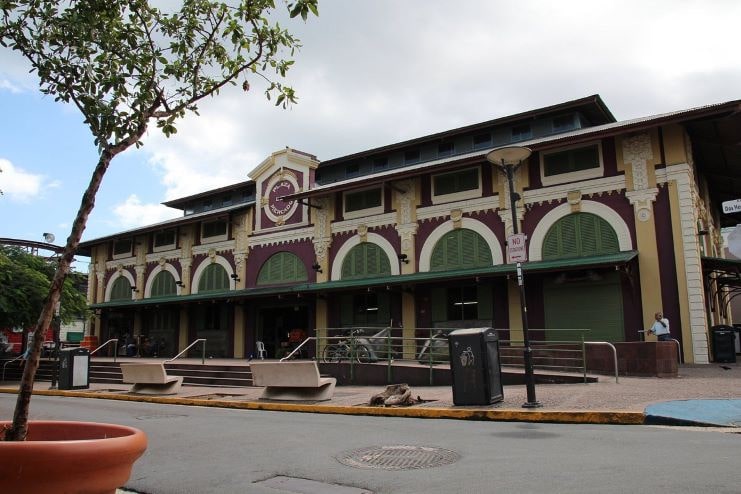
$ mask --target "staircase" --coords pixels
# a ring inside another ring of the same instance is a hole
[[[251,372],[249,366],[243,365],[205,365],[170,362],[165,364],[168,375],[184,376],[183,384],[190,386],[219,387],[247,387],[253,385]],[[89,383],[95,383],[122,384],[122,376],[119,363],[91,360],[90,364]],[[42,358],[36,376],[36,381],[46,381],[51,382],[52,370],[55,361]],[[5,369],[5,382],[21,381],[22,369],[18,360],[7,365]],[[0,360],[0,373],[5,362]]]

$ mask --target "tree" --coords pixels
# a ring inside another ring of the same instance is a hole
[[[23,328],[32,327],[37,320],[49,290],[56,267],[55,257],[48,259],[30,254],[21,248],[0,246],[0,328],[19,327]],[[72,272],[64,281],[60,307],[60,321],[66,323],[85,316],[87,312],[87,303],[85,295],[77,287],[81,274]]]
[[[274,0],[237,0],[230,2],[203,0],[185,0],[170,11],[159,9],[145,0],[21,0],[0,0],[0,44],[18,52],[27,60],[38,78],[41,92],[76,107],[81,113],[93,136],[98,152],[98,159],[57,267],[36,326],[32,353],[25,365],[12,424],[5,434],[5,440],[24,440],[26,436],[29,405],[41,347],[41,335],[50,322],[72,260],[93,207],[97,191],[112,160],[130,147],[142,145],[141,138],[153,122],[168,137],[176,133],[176,121],[190,112],[197,114],[197,104],[206,97],[216,95],[225,85],[241,83],[246,92],[250,87],[249,78],[261,78],[267,81],[266,96],[284,107],[297,101],[294,89],[281,83],[293,62],[292,58],[300,42],[278,23],[279,13]],[[290,18],[318,15],[318,0],[283,0]]]

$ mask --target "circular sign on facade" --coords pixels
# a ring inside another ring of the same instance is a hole
[[[268,183],[266,192],[267,198],[267,202],[264,207],[264,211],[270,220],[278,224],[283,224],[295,211],[298,204],[296,200],[282,200],[284,196],[292,194],[298,191],[299,187],[296,179],[293,174],[283,174],[275,175]]]

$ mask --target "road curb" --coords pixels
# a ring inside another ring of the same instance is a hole
[[[287,412],[334,414],[439,419],[521,422],[536,422],[582,424],[641,425],[646,424],[646,417],[643,412],[625,411],[585,411],[581,410],[567,411],[495,409],[485,408],[455,408],[409,407],[400,408],[384,407],[283,403],[252,401],[210,400],[193,398],[137,395],[83,391],[49,390],[34,390],[33,395],[88,398],[176,405]],[[17,389],[0,389],[2,393],[17,394]]]

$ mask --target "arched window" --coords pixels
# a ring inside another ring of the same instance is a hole
[[[306,268],[304,264],[299,257],[292,253],[288,252],[279,252],[270,257],[262,266],[258,275],[257,282],[258,285],[275,284],[306,281],[308,278]]]
[[[176,283],[174,277],[170,272],[163,270],[154,277],[151,288],[151,297],[158,297],[174,295],[177,293]]]
[[[217,263],[212,263],[204,269],[200,277],[198,285],[198,292],[200,293],[204,292],[223,291],[228,290],[230,285],[229,281],[229,277],[224,267]]]
[[[110,300],[132,300],[132,291],[130,282],[125,276],[121,276],[114,281],[111,290]]]
[[[391,275],[391,267],[388,257],[381,247],[373,243],[368,242],[364,242],[357,245],[350,250],[343,261],[341,275],[341,279],[358,279],[385,276]]]
[[[582,257],[615,253],[619,252],[619,242],[615,231],[608,222],[595,214],[587,213],[574,213],[562,218],[549,229],[543,241],[542,257],[544,260],[565,258]]]
[[[430,271],[444,271],[489,266],[493,265],[492,255],[488,245],[484,238],[475,231],[463,228],[459,228],[449,232],[440,239],[435,246],[430,259]]]

